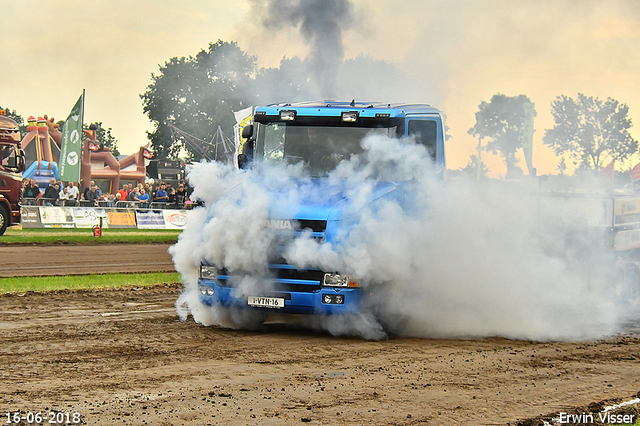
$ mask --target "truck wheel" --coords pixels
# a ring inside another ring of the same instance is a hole
[[[0,206],[0,236],[3,235],[9,223],[9,215],[5,208],[2,206]]]
[[[637,265],[630,262],[626,262],[618,261],[615,266],[615,274],[612,289],[615,302],[625,305],[630,301],[633,293],[633,289],[639,285],[640,281],[640,276]]]

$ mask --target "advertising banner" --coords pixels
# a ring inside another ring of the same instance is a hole
[[[59,178],[63,181],[80,182],[80,176],[82,141],[83,105],[84,97],[84,90],[83,93],[77,101],[67,119],[62,126],[62,140],[59,167]]]
[[[186,225],[187,216],[186,211],[182,210],[164,210],[163,212],[166,229],[184,229]]]
[[[22,208],[21,223],[24,228],[41,228],[42,226],[40,218],[39,208],[36,206],[23,206]]]
[[[125,228],[182,230],[186,227],[187,217],[187,210],[112,210],[103,208],[87,207],[30,206],[29,206],[22,206],[22,226],[26,228],[92,228],[100,223],[102,217],[102,228]]]
[[[103,228],[108,228],[108,224],[107,215],[105,209],[97,208],[84,208],[73,208],[74,221],[77,228],[92,228],[97,225],[99,225],[99,220],[101,217],[103,218],[102,225]]]
[[[108,222],[110,228],[136,228],[136,219],[134,211],[128,210],[130,211],[107,211]]]
[[[73,208],[67,207],[40,206],[39,210],[41,222],[44,228],[53,227],[75,228]]]
[[[140,229],[166,229],[163,211],[155,211],[151,210],[145,211],[139,211],[137,209],[135,213],[136,217],[137,227]]]
[[[632,225],[636,226],[640,224],[640,198],[615,198],[615,210],[614,225]]]

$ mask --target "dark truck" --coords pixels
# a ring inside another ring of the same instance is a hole
[[[25,161],[24,153],[20,148],[20,131],[16,122],[12,119],[4,115],[0,115],[0,228],[0,235],[3,235],[8,226],[19,224],[21,220],[20,202],[22,172],[24,171]]]

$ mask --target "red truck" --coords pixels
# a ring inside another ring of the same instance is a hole
[[[25,161],[24,153],[20,148],[20,142],[21,140],[19,127],[14,120],[4,115],[0,115],[0,235],[3,235],[7,227],[12,225],[19,224],[21,220],[20,202],[22,172],[24,171]]]

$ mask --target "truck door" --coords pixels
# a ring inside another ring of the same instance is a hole
[[[419,119],[410,119],[408,123],[408,136],[416,142],[425,146],[431,158],[435,161],[437,157],[437,122],[433,120]]]
[[[424,145],[436,166],[436,172],[438,176],[442,178],[445,167],[444,142],[444,136],[441,117],[435,116],[411,116],[407,118],[406,136],[418,143]]]

